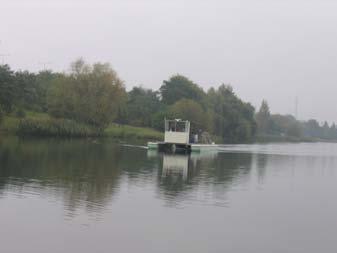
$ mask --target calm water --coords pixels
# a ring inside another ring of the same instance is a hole
[[[221,152],[187,156],[158,155],[141,147],[123,146],[108,140],[74,140],[70,141],[42,140],[22,140],[15,138],[1,138],[0,143],[0,252],[26,252],[30,253],[61,252],[147,252],[283,252],[337,252],[337,144],[280,144],[258,145],[229,145],[222,148]]]

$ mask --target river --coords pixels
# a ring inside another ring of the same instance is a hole
[[[207,152],[199,154],[179,155],[158,154],[141,146],[124,145],[108,139],[70,140],[40,139],[21,139],[14,137],[1,137],[0,142],[0,252],[9,253],[76,252],[80,253],[131,252],[252,252],[261,253],[294,252],[299,253],[336,252],[337,248],[337,144],[321,143],[224,145],[219,152]]]

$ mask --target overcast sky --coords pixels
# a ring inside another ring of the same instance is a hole
[[[11,54],[4,60],[15,69],[28,69],[34,71],[44,68],[41,62],[52,62],[48,67],[58,71],[67,70],[70,62],[81,56],[90,62],[102,61],[109,62],[125,82],[128,89],[141,83],[144,87],[158,89],[164,80],[177,73],[185,75],[206,89],[224,83],[231,83],[238,96],[258,107],[262,99],[267,99],[273,112],[294,114],[296,95],[299,101],[299,119],[316,118],[320,120],[337,121],[337,1],[329,0],[174,0],[0,0],[0,54]]]

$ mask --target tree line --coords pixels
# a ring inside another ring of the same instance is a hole
[[[187,77],[177,74],[164,81],[158,90],[147,89],[141,86],[134,86],[131,91],[126,91],[124,83],[108,63],[87,64],[82,58],[71,64],[71,71],[67,73],[57,73],[50,71],[42,71],[38,73],[34,73],[27,71],[14,71],[7,65],[0,66],[0,119],[9,114],[24,118],[27,111],[33,111],[46,113],[53,119],[62,119],[88,126],[101,131],[112,123],[152,128],[162,130],[164,118],[178,118],[190,120],[193,134],[205,132],[217,137],[219,142],[241,142],[252,141],[259,135],[267,135],[308,136],[318,138],[337,139],[336,126],[319,125],[317,121],[311,120],[304,122],[297,121],[293,116],[275,115],[270,114],[268,103],[264,100],[258,113],[251,104],[240,99],[234,92],[232,86],[223,84],[216,88],[211,88],[206,91]],[[68,122],[67,127],[71,133],[75,131],[73,125]],[[25,123],[29,126],[37,128],[32,122]]]
[[[304,121],[297,120],[294,116],[290,115],[271,114],[267,101],[263,100],[261,106],[259,110],[256,114],[256,119],[258,130],[258,135],[288,137],[292,137],[305,139],[310,140],[337,140],[337,128],[335,122],[329,125],[327,121],[320,124],[317,120],[311,119]]]

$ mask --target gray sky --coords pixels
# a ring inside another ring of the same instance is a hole
[[[267,99],[273,112],[295,114],[295,96],[299,98],[299,115],[301,119],[316,118],[320,120],[337,121],[337,111],[335,107],[337,87],[337,1],[329,0],[175,0],[7,0],[0,0],[0,53],[11,54],[5,60],[15,69],[27,69],[35,71],[44,67],[38,62],[53,62],[48,67],[58,71],[67,70],[70,62],[81,56],[90,62],[101,61],[110,62],[125,82],[128,89],[135,85],[141,84],[145,87],[158,89],[163,81],[173,74],[179,73],[187,76],[205,89],[224,83],[230,83],[238,95],[258,107],[263,98]]]

